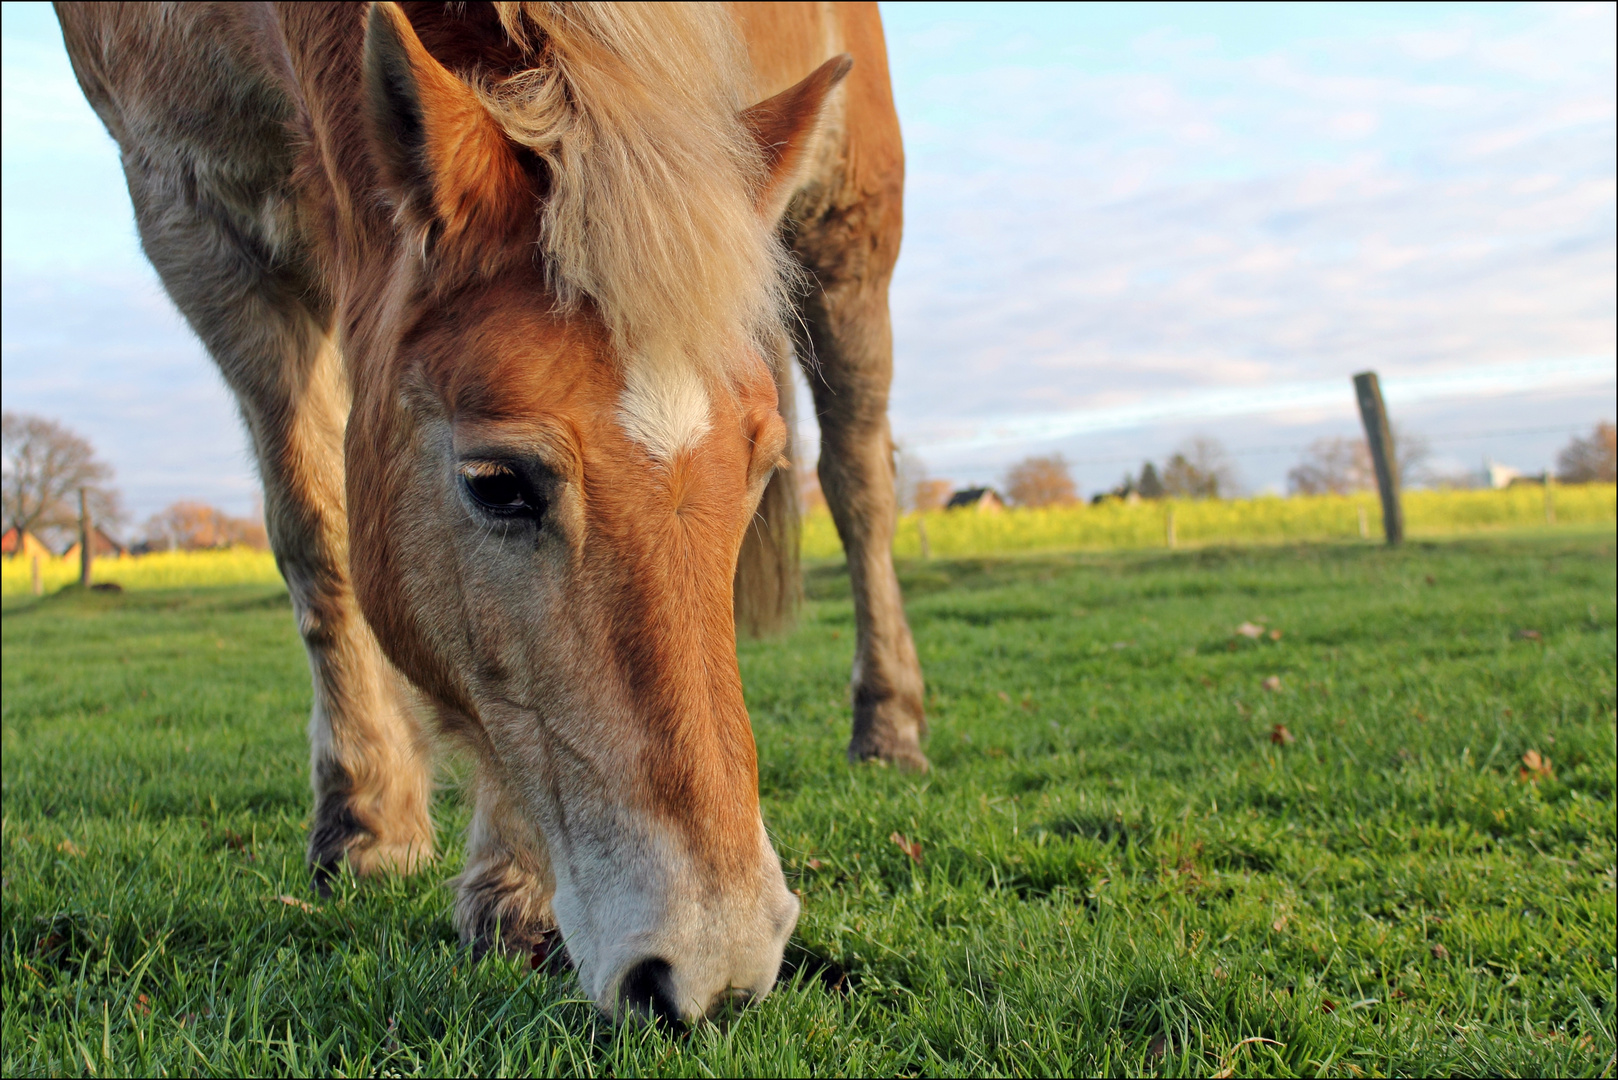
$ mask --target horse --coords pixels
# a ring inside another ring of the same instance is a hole
[[[761,820],[755,746],[736,659],[736,634],[785,626],[800,592],[790,436],[792,362],[805,367],[823,437],[818,475],[846,550],[857,618],[849,756],[924,768],[922,680],[890,554],[894,526],[893,451],[886,415],[892,356],[887,292],[902,229],[903,154],[875,4],[370,3],[57,4],[65,44],[80,86],[119,148],[143,251],[234,393],[257,460],[269,533],[311,667],[311,875],[324,893],[338,874],[410,873],[433,856],[432,755],[446,741],[469,752],[473,814],[453,912],[471,950],[571,963],[584,990],[610,1016],[692,1020],[771,990],[800,910]]]

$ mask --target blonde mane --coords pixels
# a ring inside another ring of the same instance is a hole
[[[772,227],[755,209],[755,194],[763,178],[762,156],[738,116],[752,92],[744,48],[727,11],[720,4],[590,3],[497,3],[496,10],[507,35],[535,62],[531,69],[478,86],[479,95],[509,137],[534,152],[547,167],[549,185],[539,241],[552,288],[563,305],[593,300],[623,357],[632,361],[715,369],[742,344],[766,351],[779,332],[794,269]]]

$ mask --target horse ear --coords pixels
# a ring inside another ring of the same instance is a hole
[[[372,4],[365,31],[364,82],[371,139],[384,175],[407,219],[444,242],[465,236],[487,241],[502,237],[533,217],[534,194],[512,144],[470,87],[436,60],[423,44],[398,3],[380,2]]]
[[[755,195],[755,206],[762,217],[773,224],[783,214],[808,164],[808,154],[826,102],[832,91],[850,71],[854,60],[846,53],[830,59],[794,86],[743,111],[740,117],[760,149],[765,167],[764,180]]]

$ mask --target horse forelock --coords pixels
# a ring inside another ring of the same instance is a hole
[[[474,77],[474,90],[508,138],[542,162],[544,188],[538,236],[520,240],[527,257],[537,249],[551,296],[564,313],[588,303],[607,328],[619,362],[627,367],[686,368],[690,377],[626,376],[634,386],[667,388],[674,396],[649,410],[626,403],[626,415],[661,418],[639,427],[656,438],[650,445],[683,444],[702,424],[691,386],[711,381],[738,356],[758,352],[779,336],[794,270],[775,229],[754,208],[764,164],[739,115],[751,93],[751,78],[739,36],[727,11],[719,5],[496,3],[499,21],[531,66],[496,78]]]

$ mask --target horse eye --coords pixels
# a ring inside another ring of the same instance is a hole
[[[518,475],[505,468],[472,474],[463,474],[464,483],[473,500],[486,510],[503,515],[529,514],[535,516],[544,510],[544,501],[531,493]]]

